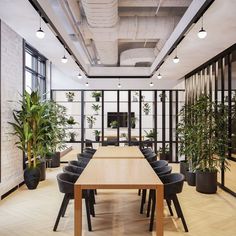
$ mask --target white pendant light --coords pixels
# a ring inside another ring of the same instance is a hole
[[[178,56],[177,55],[177,45],[176,48],[175,52],[176,52],[174,59],[173,57],[173,61],[175,64],[179,63],[180,60]]]
[[[203,15],[202,18],[202,24],[201,28],[198,33],[198,37],[201,39],[202,39],[206,38],[207,34],[206,30],[204,30],[203,25]]]
[[[36,37],[40,38],[38,39],[43,39],[45,36],[45,32],[42,30],[41,25],[41,15],[40,18],[40,23],[39,21],[40,25],[39,23],[40,26],[38,30],[36,32]]]
[[[61,58],[61,62],[65,64],[66,62],[67,64],[68,59],[65,54],[65,47],[64,49],[64,56]]]
[[[162,75],[159,73],[157,76],[158,81],[159,80],[162,79]]]
[[[82,79],[82,75],[79,73],[77,76],[78,79]]]
[[[86,86],[87,86],[88,88],[89,84],[87,81],[85,85]]]
[[[152,87],[154,86],[153,82],[150,82],[149,86]]]

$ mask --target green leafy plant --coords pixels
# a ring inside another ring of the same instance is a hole
[[[99,104],[92,104],[92,108],[95,112],[95,115],[98,115],[98,113],[101,107]]]
[[[75,93],[74,92],[70,92],[70,91],[66,93],[66,97],[69,102],[73,102],[75,95]]]
[[[167,96],[164,92],[162,92],[159,94],[160,100],[161,101],[165,100],[163,99],[168,97]]]
[[[143,106],[143,112],[146,114],[144,115],[148,115],[150,112],[151,108],[149,103],[144,103]]]
[[[94,116],[87,116],[87,121],[89,125],[89,128],[92,128],[95,123],[96,119]]]
[[[148,131],[144,130],[145,134],[145,137],[149,138],[150,140],[154,140],[156,138],[157,134],[157,132],[153,129]]]
[[[95,98],[96,101],[100,101],[99,100],[102,95],[100,91],[93,91],[92,93],[92,97]]]
[[[100,137],[101,131],[97,130],[93,130],[95,131],[93,132],[95,136],[95,141],[99,141],[98,142],[100,141]]]
[[[67,123],[70,125],[75,125],[77,122],[76,123],[74,119],[71,115],[68,120],[67,118]]]
[[[170,152],[169,146],[170,145],[166,144],[164,150],[161,146],[159,149],[158,153],[161,154],[169,154]]]
[[[68,132],[68,135],[70,139],[70,142],[74,142],[75,141],[75,137],[78,135],[74,132]]]
[[[118,121],[115,120],[111,122],[110,123],[111,128],[117,128],[118,126]]]

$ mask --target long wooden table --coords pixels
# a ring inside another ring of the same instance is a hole
[[[139,148],[135,146],[131,146],[119,147],[118,146],[112,147],[100,146],[102,147],[99,147],[93,156],[94,159],[98,159],[96,158],[102,159],[113,158],[130,159],[143,159],[144,157],[142,153]]]
[[[75,197],[74,195],[75,203],[74,228],[75,236],[82,236],[82,190],[85,189],[156,189],[156,236],[163,236],[163,185],[149,164],[145,159],[118,159],[92,159],[87,166],[75,184]]]

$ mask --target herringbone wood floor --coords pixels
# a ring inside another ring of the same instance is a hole
[[[47,180],[40,183],[36,190],[30,191],[24,186],[0,202],[0,236],[73,236],[73,202],[70,203],[65,217],[61,219],[57,232],[52,231],[53,225],[61,203],[63,195],[58,191],[56,180],[56,174],[61,171],[61,167],[57,169],[49,169],[47,173]],[[178,236],[182,235],[197,236],[231,236],[235,235],[236,229],[236,199],[219,189],[217,194],[213,195],[204,195],[196,192],[194,187],[190,187],[185,184],[183,193],[178,196],[189,228],[189,233],[184,233],[181,221],[175,217],[170,217],[165,209],[165,218],[164,222],[165,236]],[[92,219],[93,231],[88,233],[85,214],[83,224],[84,236],[119,236],[123,235],[136,236],[138,235],[149,236],[153,235],[148,230],[149,221],[145,216],[139,214],[140,198],[137,194],[137,191],[129,190],[120,191],[104,190],[99,190],[97,197],[96,212],[96,217]],[[74,151],[65,158],[70,159],[74,156]],[[177,172],[179,167],[175,164],[174,168]]]

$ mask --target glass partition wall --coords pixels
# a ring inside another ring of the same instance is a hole
[[[100,146],[112,145],[123,146],[127,145],[146,146],[152,147],[156,152],[165,154],[160,157],[174,163],[179,160],[178,149],[178,138],[176,132],[176,125],[178,121],[178,113],[183,105],[185,96],[184,90],[142,90],[137,91],[133,90],[102,90],[98,91],[90,90],[52,90],[51,95],[53,100],[66,107],[68,123],[67,132],[67,143],[82,151],[84,147],[89,146],[96,148]]]
[[[201,93],[208,94],[213,101],[227,105],[228,109],[228,136],[229,140],[228,149],[228,156],[229,166],[230,170],[224,171],[222,170],[218,177],[221,187],[230,193],[236,196],[236,132],[236,44],[235,44],[209,61],[205,63],[201,66],[192,72],[185,76],[186,86],[186,102],[192,103],[198,98]]]

